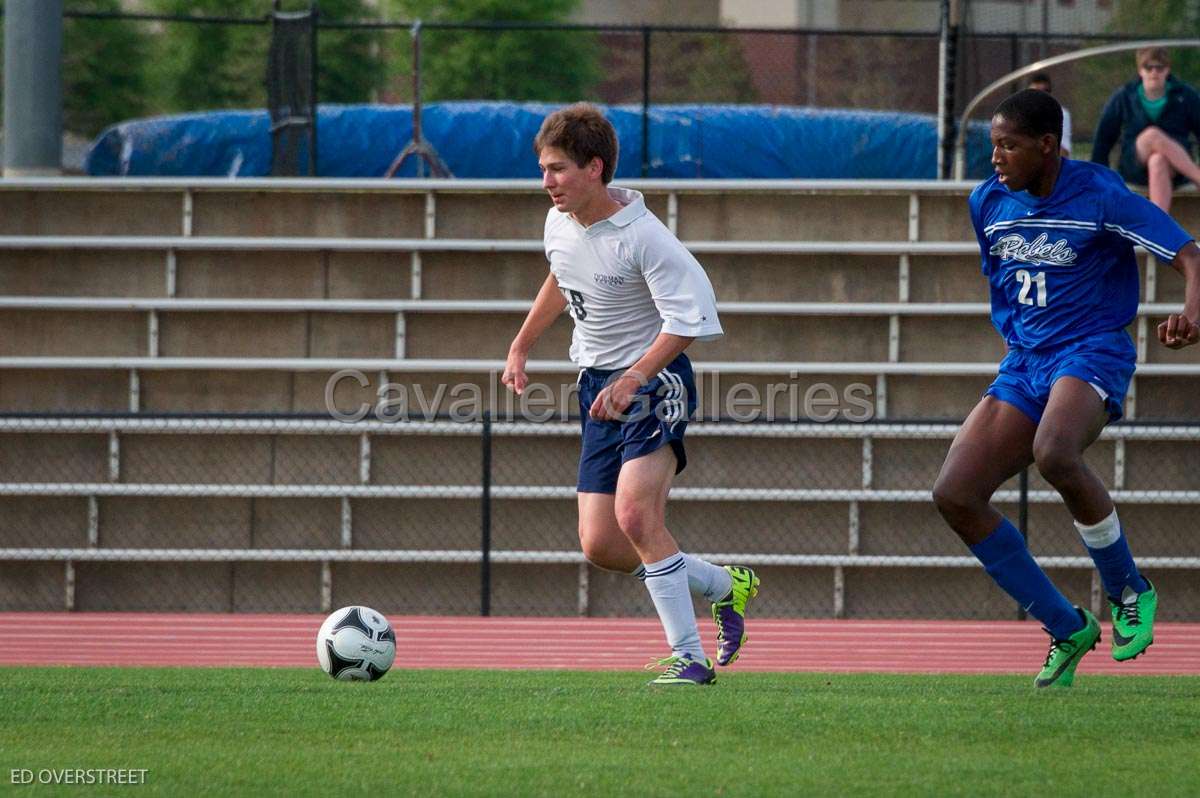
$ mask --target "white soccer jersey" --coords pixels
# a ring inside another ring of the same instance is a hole
[[[717,315],[713,288],[701,265],[649,209],[638,191],[608,187],[609,195],[625,206],[615,214],[586,228],[569,215],[551,207],[547,216],[544,233],[545,253],[575,323],[570,357],[578,366],[615,370],[631,366],[644,354],[661,332],[711,341],[724,334]]]

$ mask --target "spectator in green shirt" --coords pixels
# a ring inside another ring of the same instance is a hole
[[[1171,75],[1169,54],[1164,47],[1150,47],[1137,50],[1138,77],[1118,89],[1105,104],[1093,141],[1092,161],[1108,165],[1110,152],[1119,139],[1121,146],[1117,170],[1128,183],[1147,187],[1150,200],[1169,213],[1174,188],[1188,181],[1200,184],[1200,169],[1193,160],[1193,141],[1200,138],[1200,92]]]

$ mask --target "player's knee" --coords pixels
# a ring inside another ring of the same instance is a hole
[[[584,556],[590,563],[604,569],[605,549],[590,532],[585,526],[581,524],[578,531],[581,551]]]
[[[627,502],[617,501],[616,509],[617,522],[624,535],[635,545],[646,538],[653,528],[653,514],[648,509],[638,502]]]
[[[938,510],[945,519],[953,525],[955,521],[962,519],[981,509],[986,503],[986,498],[981,502],[978,496],[965,484],[959,480],[941,474],[935,483],[932,493],[934,502]]]
[[[601,569],[613,571],[631,571],[636,564],[625,568],[626,563],[622,562],[614,551],[612,546],[607,543],[598,535],[588,534],[581,526],[580,531],[580,544],[582,553],[589,563]]]
[[[1054,439],[1043,442],[1034,442],[1034,459],[1039,472],[1051,485],[1058,485],[1070,480],[1079,470],[1082,466],[1082,456],[1072,447],[1064,444],[1060,441]]]

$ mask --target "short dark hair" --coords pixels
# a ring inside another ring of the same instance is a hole
[[[1169,68],[1171,63],[1169,52],[1166,48],[1159,46],[1152,46],[1137,50],[1135,55],[1137,67],[1140,69],[1144,64],[1153,61],[1161,63]]]
[[[545,147],[553,147],[563,150],[577,166],[583,167],[594,157],[600,158],[603,164],[601,179],[605,185],[612,180],[617,163],[619,147],[615,129],[598,108],[590,103],[576,103],[553,112],[544,120],[533,144],[534,153],[539,155]]]
[[[1044,83],[1047,87],[1046,91],[1050,91],[1052,88],[1052,82],[1048,73],[1044,72],[1036,72],[1029,77],[1027,86],[1036,83]]]
[[[1045,134],[1052,134],[1060,143],[1062,138],[1063,118],[1062,107],[1054,97],[1046,92],[1034,89],[1024,89],[1003,100],[996,108],[993,115],[1005,118],[1016,125],[1019,131],[1035,138]]]

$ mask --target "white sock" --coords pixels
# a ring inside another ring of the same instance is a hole
[[[1108,547],[1121,538],[1121,529],[1115,508],[1111,515],[1094,525],[1084,525],[1075,520],[1074,524],[1087,546],[1093,549],[1100,549]]]
[[[732,577],[727,570],[691,555],[681,552],[687,565],[688,585],[691,593],[712,602],[720,601],[732,591]],[[641,564],[630,574],[644,582],[646,575],[646,566]]]
[[[687,563],[683,555],[677,553],[661,561],[645,564],[645,583],[658,613],[668,642],[674,654],[688,654],[702,662],[706,660],[695,618],[695,612],[688,586]]]
[[[687,565],[688,582],[691,592],[711,602],[719,601],[729,594],[732,588],[732,577],[726,569],[698,558],[692,555],[680,552]]]

